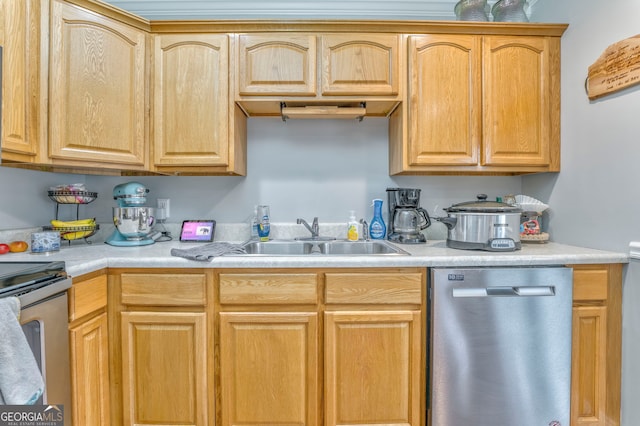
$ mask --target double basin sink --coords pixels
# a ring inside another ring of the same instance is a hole
[[[345,256],[366,255],[408,255],[409,253],[392,245],[385,241],[381,240],[355,241],[337,240],[321,241],[323,240],[273,240],[268,242],[250,241],[243,244],[245,250],[247,255],[282,256],[323,255],[341,255]]]

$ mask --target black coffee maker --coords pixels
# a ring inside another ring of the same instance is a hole
[[[420,232],[431,225],[430,218],[426,210],[420,207],[420,189],[408,188],[387,188],[389,221],[388,238],[391,241],[406,244],[413,244],[426,243],[426,237]]]

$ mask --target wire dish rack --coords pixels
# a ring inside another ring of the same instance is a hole
[[[88,204],[94,201],[98,196],[97,192],[82,191],[76,190],[50,190],[47,192],[50,199],[56,203],[55,218],[57,220],[59,216],[59,207],[61,204],[68,205],[76,205],[76,220],[78,219],[79,213],[79,205]],[[92,243],[86,239],[96,234],[99,229],[99,225],[95,223],[95,219],[88,224],[79,224],[76,226],[43,226],[43,230],[58,231],[61,238],[70,242],[73,240],[84,239],[87,244]]]

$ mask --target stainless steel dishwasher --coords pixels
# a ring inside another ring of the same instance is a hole
[[[519,267],[514,268],[446,269],[431,269],[429,284],[429,349],[431,361],[429,368],[429,390],[430,426],[570,426],[571,341],[572,303],[572,269],[562,267]]]

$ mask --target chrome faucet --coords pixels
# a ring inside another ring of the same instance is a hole
[[[367,221],[363,218],[360,219],[360,224],[362,224],[362,238],[364,241],[368,241],[369,239],[369,227]]]
[[[311,237],[314,238],[318,238],[319,236],[319,232],[318,217],[314,217],[313,222],[311,226],[303,219],[299,218],[297,220],[297,224],[301,224],[305,226],[311,233]]]

